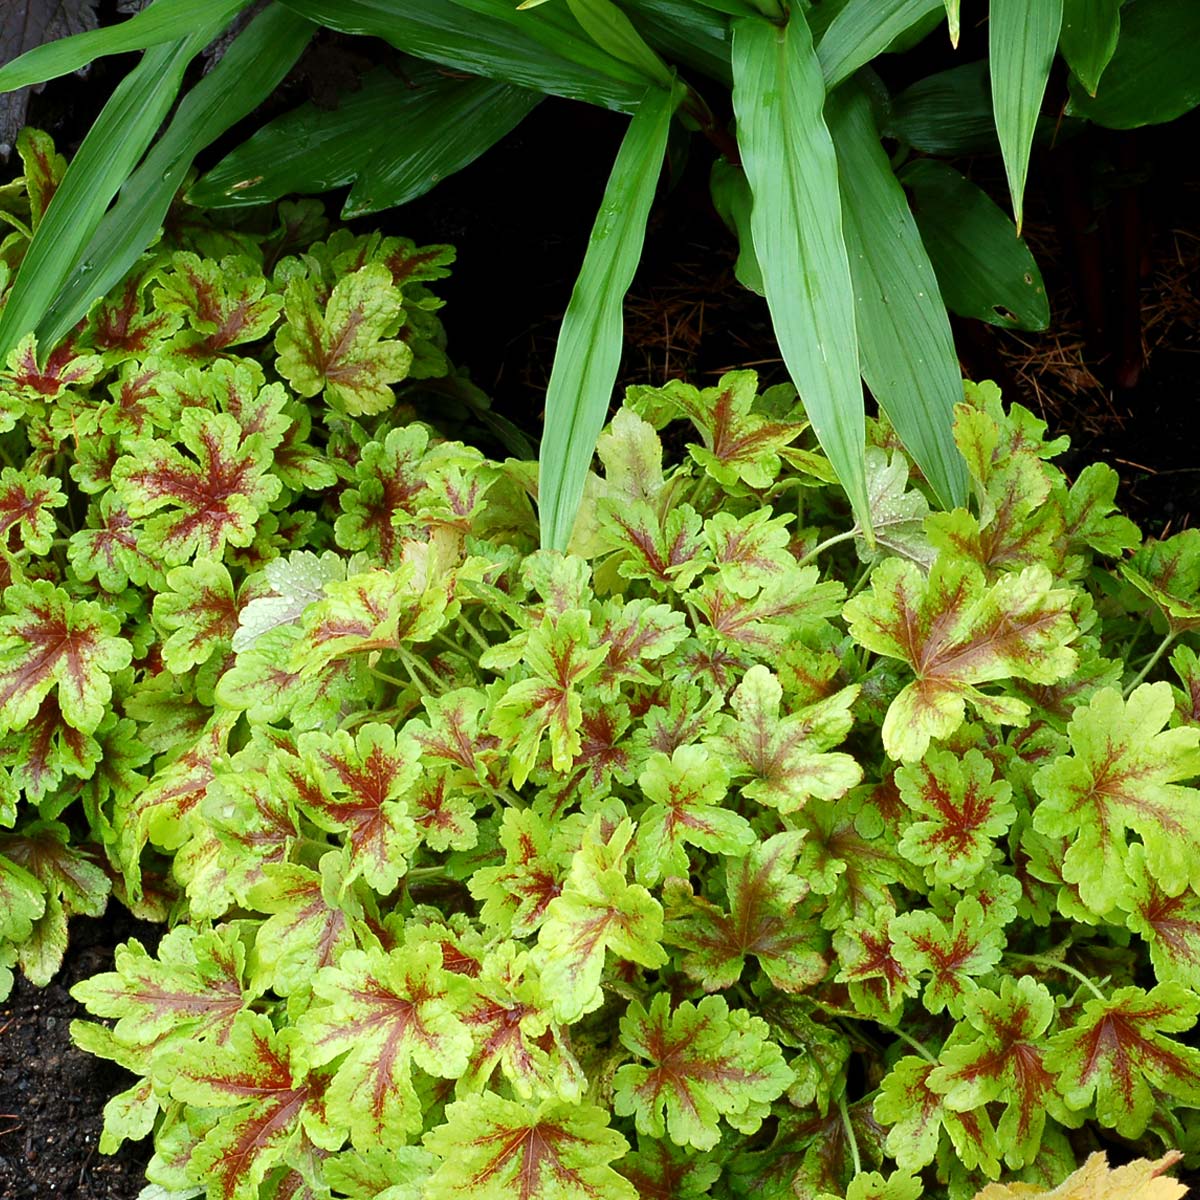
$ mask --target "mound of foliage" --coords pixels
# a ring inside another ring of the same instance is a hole
[[[936,514],[889,427],[871,423],[867,459],[873,542],[858,528],[790,386],[759,393],[753,372],[732,372],[713,387],[634,388],[604,434],[568,555],[538,549],[535,464],[490,461],[398,404],[413,377],[447,371],[428,281],[444,273],[448,249],[344,232],[280,258],[287,222],[257,238],[191,225],[173,236],[43,362],[26,338],[0,375],[4,594],[0,630],[0,957],[40,982],[56,969],[70,914],[101,912],[110,889],[137,913],[170,923],[154,954],[134,940],[75,993],[103,1023],[76,1023],[75,1040],[139,1077],[107,1106],[103,1150],[154,1131],[150,1179],[174,1197],[589,1200],[647,1197],[968,1198],[1001,1174],[1049,1188],[1107,1144],[1148,1155],[1197,1144],[1200,1053],[1188,1039],[1200,1006],[1200,730],[1200,532],[1146,544],[1114,507],[1115,473],[1093,464],[1068,484],[1042,422],[986,385],[967,385],[954,429],[974,483],[972,508]]]

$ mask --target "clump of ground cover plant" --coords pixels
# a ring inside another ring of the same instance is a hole
[[[967,1200],[1000,1175],[1050,1188],[1101,1148],[1150,1157],[1198,1145],[1200,960],[1200,758],[1200,532],[1145,543],[1115,508],[1116,475],[1098,463],[1068,482],[1042,422],[988,385],[967,385],[954,429],[974,482],[971,508],[936,514],[890,429],[872,422],[867,463],[872,533],[856,527],[794,391],[733,371],[713,387],[635,387],[598,442],[598,468],[567,554],[538,550],[535,464],[490,461],[403,402],[414,376],[447,371],[430,291],[450,251],[343,231],[282,255],[305,210],[286,209],[284,224],[257,236],[183,225],[48,358],[26,339],[0,375],[4,608],[0,621],[0,956],[38,982],[54,973],[71,913],[102,911],[108,895],[170,926],[153,954],[134,940],[75,993],[103,1023],[76,1023],[75,1040],[139,1077],[107,1107],[103,1150],[154,1132],[149,1178],[170,1196],[571,1200],[713,1197]],[[30,186],[4,201],[33,222],[43,201]],[[20,256],[20,229],[0,253]]]

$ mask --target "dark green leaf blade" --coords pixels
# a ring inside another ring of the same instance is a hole
[[[34,85],[76,71],[103,56],[138,51],[184,38],[204,29],[221,28],[251,0],[158,0],[154,4],[119,24],[62,38],[34,48],[0,69],[0,93]]]
[[[751,17],[734,23],[734,103],[744,167],[754,198],[751,222],[757,256],[781,352],[818,437],[849,496],[863,529],[871,528],[865,481],[864,402],[860,383],[852,283],[843,234],[836,154],[822,115],[825,93],[820,68],[802,15],[797,9],[784,29]]]
[[[1189,0],[1136,0],[1122,8],[1120,41],[1093,99],[1073,81],[1068,115],[1084,117],[1109,128],[1127,129],[1170,121],[1200,104],[1200,6]]]
[[[458,70],[625,112],[634,112],[647,86],[640,72],[599,49],[584,34],[569,12],[550,4],[545,12],[520,12],[505,0],[352,0],[280,0],[294,12],[341,32],[381,37],[403,51]]]
[[[63,178],[24,259],[0,319],[0,359],[5,358],[23,334],[36,327],[101,220],[110,201],[142,155],[178,92],[186,66],[216,32],[211,27],[179,41],[150,48],[139,65],[122,80],[92,127]]]
[[[1095,97],[1101,76],[1116,50],[1120,29],[1121,0],[1064,0],[1062,26],[1059,39],[1059,47],[1077,79],[1091,96]]]
[[[1018,237],[1010,219],[980,189],[948,165],[925,159],[908,164],[900,174],[900,180],[913,194],[915,218],[937,275],[942,295],[948,308],[957,314],[1010,328],[1042,330],[1050,323],[1048,302],[1038,266],[1023,240]]]
[[[656,88],[647,92],[624,137],[604,195],[581,270],[564,317],[546,398],[546,418],[540,458],[539,504],[543,546],[563,550],[569,538],[597,438],[606,418],[621,351],[623,325],[622,302],[640,259],[646,225],[666,147],[667,134],[678,96]]]
[[[183,99],[166,130],[138,168],[123,185],[116,203],[103,219],[36,331],[43,345],[54,345],[85,314],[93,301],[113,289],[153,239],[196,154],[253,109],[270,94],[299,57],[315,30],[312,24],[275,3],[267,8],[234,40],[220,61]]]
[[[943,9],[944,0],[849,0],[831,21],[817,45],[817,53],[827,88],[831,90],[887,48],[897,38],[935,11]]]
[[[1023,196],[1033,135],[1058,41],[1063,12],[1063,0],[991,0],[989,16],[989,55],[994,113],[1005,165],[1018,234],[1023,221]]]
[[[853,284],[862,375],[944,505],[950,509],[965,502],[967,471],[952,437],[953,409],[962,399],[961,375],[948,319],[935,274],[914,219],[877,135],[866,94],[850,83],[831,96],[824,111],[837,154],[842,196],[842,219]]]

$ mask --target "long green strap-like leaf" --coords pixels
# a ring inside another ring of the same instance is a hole
[[[870,528],[865,476],[864,402],[860,380],[852,283],[844,239],[836,154],[822,112],[826,96],[821,71],[801,10],[794,7],[786,28],[750,17],[733,22],[734,103],[738,142],[753,197],[752,223],[753,239],[775,331],[785,363],[799,391],[814,430],[848,494],[856,517],[865,530]]]
[[[837,153],[842,199],[842,219],[854,291],[862,376],[946,508],[965,502],[967,470],[952,437],[953,408],[962,398],[962,381],[950,326],[934,270],[905,197],[881,145],[866,95],[851,82],[829,98],[824,111]]]
[[[621,354],[623,330],[622,304],[641,256],[647,220],[665,154],[670,121],[680,95],[654,87],[646,94],[626,133],[611,172],[580,272],[562,324],[546,398],[546,416],[540,456],[539,507],[543,547],[564,550],[569,540],[597,439],[606,418]]]
[[[994,113],[1018,232],[1023,222],[1023,196],[1035,127],[1058,42],[1062,19],[1063,0],[991,0],[989,15],[989,60]]]
[[[641,72],[601,50],[585,35],[569,12],[550,4],[544,13],[518,12],[512,0],[280,0],[298,14],[339,31],[380,37],[406,52],[458,70],[622,111],[635,112],[647,84]]]
[[[157,0],[152,5],[136,15],[116,25],[59,39],[34,48],[0,69],[0,93],[36,84],[71,73],[104,56],[142,50],[186,37],[200,30],[223,26],[251,0]]]
[[[93,300],[113,289],[152,241],[196,154],[254,109],[274,90],[302,53],[315,31],[313,24],[273,3],[235,38],[215,68],[202,78],[183,99],[165,132],[121,189],[116,204],[106,213],[85,251],[36,331],[41,345],[53,345],[85,315]]]
[[[882,52],[898,37],[930,13],[943,7],[944,0],[848,0],[831,22],[816,47],[827,89],[831,90],[861,67]]]
[[[88,133],[58,187],[24,259],[0,318],[0,363],[20,339],[37,326],[99,224],[113,196],[137,163],[173,102],[181,84],[185,67],[217,31],[210,27],[180,41],[150,48],[136,68],[122,80]]]

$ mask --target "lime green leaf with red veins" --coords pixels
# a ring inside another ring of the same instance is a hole
[[[1047,1049],[1047,1032],[1056,1016],[1055,1001],[1046,987],[1029,976],[1001,978],[999,993],[980,988],[964,999],[965,1020],[953,1029],[939,1056],[939,1065],[929,1078],[929,1086],[944,1096],[946,1108],[962,1113],[976,1111],[993,1102],[1005,1105],[996,1130],[1008,1165],[1016,1169],[1034,1161],[1040,1147],[1047,1115],[1070,1127],[1079,1123],[1062,1099],[1058,1077],[1061,1068],[1051,1062]]]
[[[854,722],[850,710],[859,690],[852,686],[794,713],[781,716],[782,688],[776,676],[760,663],[749,670],[729,700],[734,715],[725,717],[720,735],[707,743],[726,764],[735,780],[749,779],[739,786],[744,795],[786,814],[800,809],[811,797],[834,800],[859,782],[863,774],[853,756],[838,752],[830,753],[830,748],[843,740]]]
[[[1086,548],[1107,557],[1119,557],[1125,550],[1136,550],[1142,538],[1137,526],[1117,510],[1116,495],[1120,480],[1116,471],[1106,464],[1097,462],[1086,466],[1070,487],[1065,506],[1068,549],[1077,552]]]
[[[67,504],[67,497],[62,493],[60,480],[5,467],[0,472],[0,547],[15,551],[24,548],[36,556],[49,553],[58,520],[53,510]]]
[[[225,755],[230,733],[237,721],[237,714],[222,713],[213,717],[194,743],[155,773],[145,788],[128,796],[118,797],[113,822],[119,833],[116,849],[129,893],[136,899],[141,896],[140,853],[148,840],[161,848],[171,850],[179,848],[192,836],[192,824],[199,816],[198,810],[214,777],[217,762]]]
[[[616,691],[622,684],[633,683],[653,685],[661,682],[652,664],[669,656],[688,635],[685,614],[646,598],[621,601],[606,601],[601,609],[601,625],[597,640],[606,653],[596,677],[595,684],[607,691]]]
[[[1174,710],[1174,698],[1168,682],[1141,685],[1125,700],[1115,689],[1102,689],[1087,706],[1076,709],[1068,729],[1072,752],[1040,768],[1033,781],[1041,800],[1034,812],[1034,828],[1044,834],[1072,839],[1063,863],[1063,878],[1077,885],[1082,901],[1101,916],[1120,903],[1125,887],[1126,830],[1133,830],[1144,842],[1147,867],[1169,896],[1200,885],[1200,834],[1195,820],[1197,792],[1176,782],[1200,775],[1200,731],[1191,728],[1164,729]]]
[[[88,506],[87,526],[71,534],[68,549],[68,557],[75,576],[82,582],[96,581],[104,591],[118,594],[129,586],[159,588],[163,580],[161,562],[139,545],[139,531],[136,523],[115,492],[106,489],[100,497]]]
[[[504,865],[480,867],[467,882],[471,895],[482,903],[479,920],[506,936],[527,937],[545,922],[548,905],[561,892],[572,850],[560,827],[552,834],[550,823],[532,809],[509,808],[504,809],[498,839],[504,853]]]
[[[167,565],[180,565],[196,555],[221,558],[226,545],[247,547],[253,540],[257,523],[280,492],[280,481],[270,473],[272,462],[270,447],[260,433],[245,437],[234,416],[190,407],[180,417],[178,439],[194,457],[186,457],[173,444],[160,440],[134,440],[127,455],[119,459],[112,471],[113,486],[133,518],[143,519],[139,543],[159,555]]]
[[[967,896],[957,901],[951,924],[926,908],[899,914],[892,923],[896,955],[912,974],[926,976],[922,998],[927,1010],[936,1014],[946,1010],[957,1020],[962,1020],[964,1002],[977,988],[976,977],[988,975],[1000,961],[1006,941],[1003,924],[992,915],[989,919],[977,898]]]
[[[163,664],[173,673],[183,675],[206,662],[220,649],[228,649],[238,626],[238,608],[230,573],[222,563],[209,559],[199,559],[194,564],[175,568],[166,575],[166,589],[155,596],[152,611],[154,624],[163,638],[161,649]]]
[[[101,757],[101,749],[95,738],[66,724],[55,695],[51,694],[42,701],[35,716],[20,728],[0,739],[0,757],[10,763],[11,782],[25,793],[26,799],[39,803],[56,789],[66,774],[84,780],[92,776]]]
[[[1190,1030],[1200,1010],[1200,997],[1177,982],[1167,982],[1146,991],[1135,986],[1119,988],[1108,997],[1088,1000],[1075,1023],[1051,1036],[1045,1064],[1060,1076],[1059,1085],[1069,1107],[1078,1111],[1094,1105],[1097,1121],[1129,1139],[1141,1136],[1155,1112],[1158,1095],[1165,1094],[1175,1106],[1200,1107],[1200,1050],[1164,1035]]]
[[[567,1044],[564,1030],[549,1015],[549,1003],[530,957],[511,942],[504,942],[486,956],[477,976],[471,981],[476,994],[459,1013],[473,1040],[468,1068],[459,1078],[458,1094],[485,1089],[499,1073],[521,1100],[556,1098],[577,1103],[581,1099],[587,1082]]]
[[[634,399],[633,408],[658,426],[676,417],[688,418],[701,436],[704,446],[689,445],[690,456],[714,479],[727,489],[741,484],[754,489],[765,489],[773,483],[782,465],[778,452],[797,438],[806,428],[806,423],[772,419],[755,411],[758,379],[754,371],[734,371],[722,376],[715,387],[700,390],[681,381],[672,381],[662,388],[650,390]]]
[[[282,1163],[304,1128],[310,1135],[322,1135],[320,1083],[308,1074],[305,1049],[294,1028],[276,1032],[266,1014],[247,1012],[240,1014],[224,1042],[172,1047],[155,1063],[155,1073],[178,1101],[216,1111],[217,1120],[192,1152],[186,1168],[187,1178],[206,1187],[210,1200],[258,1200],[260,1186],[269,1171]]]
[[[868,919],[847,922],[834,931],[833,942],[841,968],[835,979],[848,984],[850,999],[860,1013],[884,1024],[894,1024],[900,1014],[906,997],[915,996],[921,986],[906,960],[903,943],[898,942],[902,927],[892,906],[884,903]]]
[[[606,658],[606,648],[594,645],[589,613],[572,609],[555,618],[545,618],[540,626],[530,631],[522,659],[531,676],[510,685],[494,706],[487,729],[511,748],[513,785],[521,788],[535,763],[542,736],[548,734],[553,768],[562,771],[569,769],[581,748],[580,725],[583,714],[579,686],[597,671]]]
[[[119,378],[107,387],[112,400],[102,403],[97,412],[100,432],[121,440],[153,436],[154,429],[170,430],[177,420],[180,408],[166,384],[167,375],[153,359],[144,364],[131,362],[123,369]]]
[[[685,1001],[672,1010],[668,993],[655,994],[648,1011],[635,999],[620,1020],[621,1042],[633,1055],[650,1062],[626,1064],[614,1075],[614,1111],[621,1116],[634,1116],[638,1132],[702,1150],[712,1149],[721,1139],[720,1119],[724,1117],[742,1133],[753,1133],[769,1110],[769,1104],[784,1092],[793,1078],[764,1020],[744,1013],[731,1013],[723,997],[707,996],[695,1005]]]
[[[915,564],[898,559],[886,560],[873,574],[871,592],[851,599],[843,610],[853,638],[872,652],[905,661],[917,676],[891,703],[883,724],[884,747],[890,756],[908,762],[922,758],[931,739],[948,737],[961,725],[968,700],[987,721],[1019,724],[1028,715],[1028,706],[1014,698],[991,696],[978,690],[977,684],[1012,678],[1052,684],[1073,672],[1078,657],[1068,644],[1079,633],[1071,617],[1072,592],[1053,588],[1050,572],[1039,566],[1008,574],[989,586],[977,564],[942,556],[935,562],[927,580]]]
[[[413,523],[419,501],[427,487],[423,462],[428,446],[428,432],[423,425],[413,424],[390,430],[383,441],[371,441],[364,447],[354,469],[354,478],[340,496],[341,514],[335,522],[335,535],[339,546],[350,551],[369,550],[379,555],[385,565],[394,565],[398,558],[399,542],[404,526]]]
[[[343,580],[333,580],[325,584],[323,598],[304,609],[300,624],[300,635],[291,654],[290,667],[307,677],[319,672],[338,659],[348,656],[395,649],[406,643],[427,643],[446,623],[449,590],[444,582],[426,587],[415,564],[406,561],[395,571],[378,569],[354,574]]]
[[[721,1164],[711,1156],[698,1154],[690,1149],[681,1149],[668,1141],[638,1137],[638,1150],[627,1155],[620,1163],[620,1173],[633,1184],[642,1200],[706,1200],[722,1172]]]
[[[353,891],[344,887],[345,865],[343,855],[330,851],[321,858],[318,871],[292,863],[270,863],[263,865],[263,879],[249,888],[244,905],[256,912],[270,915],[258,928],[252,960],[252,979],[255,990],[272,990],[285,997],[310,990],[317,971],[337,963],[342,955],[357,944],[352,922],[362,916],[363,908]]]
[[[720,759],[702,745],[680,746],[671,757],[657,752],[649,757],[637,781],[650,805],[639,816],[634,856],[637,881],[650,886],[666,876],[686,876],[689,872],[688,844],[712,853],[737,856],[746,853],[758,839],[747,819],[721,804],[729,790],[729,771]]]
[[[785,575],[796,566],[796,559],[790,550],[789,517],[773,517],[771,508],[760,508],[740,517],[724,512],[717,512],[705,522],[704,529],[720,578],[727,588],[739,596],[752,597],[767,585]]]
[[[647,501],[601,500],[598,509],[600,543],[604,549],[617,552],[619,574],[626,579],[647,581],[657,589],[686,590],[700,573],[712,566],[711,553],[701,534],[701,517],[690,505],[680,504],[661,514]]]
[[[335,967],[318,973],[314,981],[314,1002],[297,1023],[313,1063],[320,1065],[340,1058],[327,1098],[331,1121],[360,1147],[405,1140],[424,1126],[422,1108],[412,1081],[414,1065],[432,1076],[454,1079],[466,1072],[473,1040],[459,1013],[472,994],[471,981],[443,969],[441,947],[429,941],[388,952],[348,950]]]
[[[419,834],[413,819],[409,797],[421,772],[420,747],[411,737],[380,723],[367,723],[353,734],[341,729],[331,734],[316,730],[301,736],[298,747],[316,785],[301,792],[298,803],[307,816],[326,831],[346,834],[345,849],[349,863],[347,883],[361,874],[374,890],[385,895],[393,891],[407,868],[407,858],[420,842]]]
[[[1200,628],[1200,529],[1186,529],[1168,539],[1147,541],[1120,569],[1131,583],[1152,600],[1166,621],[1170,632],[1175,635]]]
[[[424,1186],[421,1200],[639,1200],[636,1188],[609,1165],[628,1151],[626,1139],[608,1126],[605,1110],[592,1105],[549,1100],[534,1105],[514,1102],[487,1092],[454,1102],[446,1110],[446,1123],[426,1134],[422,1143],[440,1159],[439,1169]]]
[[[27,126],[17,136],[16,147],[24,168],[24,181],[30,208],[30,229],[36,232],[67,168],[66,158],[57,152],[50,136],[43,131]]]
[[[603,999],[601,984],[606,952],[610,950],[619,958],[652,969],[668,961],[662,946],[662,908],[644,887],[626,882],[623,863],[633,833],[632,821],[625,819],[602,841],[602,817],[597,817],[572,859],[570,871],[559,895],[550,900],[539,935],[536,956],[544,987],[558,1019],[571,1023],[600,1005]]]
[[[945,1118],[944,1097],[930,1086],[929,1077],[937,1067],[936,1063],[922,1057],[906,1055],[897,1060],[883,1080],[873,1105],[873,1114],[877,1122],[889,1127],[885,1143],[887,1153],[893,1157],[900,1168],[914,1172],[932,1162],[936,1155],[942,1127]]]
[[[473,791],[491,786],[495,782],[494,775],[501,769],[500,740],[483,730],[483,712],[488,702],[486,694],[479,688],[458,688],[438,697],[423,697],[426,718],[415,718],[406,725],[406,732],[416,739],[424,761],[442,765],[453,771],[456,788]]]
[[[1175,981],[1200,993],[1200,897],[1190,888],[1175,896],[1169,896],[1146,867],[1145,846],[1133,842],[1129,847],[1124,864],[1130,880],[1120,905],[1127,913],[1126,922],[1129,928],[1147,942],[1156,977],[1160,983]]]
[[[413,361],[412,349],[394,337],[405,319],[400,291],[393,285],[390,272],[380,264],[371,264],[338,280],[323,310],[311,280],[298,274],[288,282],[284,298],[285,322],[275,334],[276,368],[299,396],[310,397],[323,392],[332,409],[351,416],[372,415],[392,407],[396,400],[391,385],[407,378]]]
[[[0,432],[9,430],[30,406],[53,405],[61,398],[69,398],[73,389],[84,389],[94,382],[103,369],[102,357],[88,353],[77,353],[75,337],[69,337],[48,352],[44,365],[39,365],[36,341],[33,334],[27,334],[10,353],[5,369],[0,371]]]
[[[322,1157],[320,1170],[326,1184],[340,1196],[344,1195],[352,1200],[416,1200],[423,1195],[423,1185],[431,1173],[436,1161],[429,1152],[418,1146],[378,1147],[362,1152],[352,1150]],[[293,1200],[289,1194],[281,1200]]]
[[[810,889],[795,865],[805,833],[784,830],[756,846],[746,855],[725,862],[725,884],[729,913],[693,893],[683,880],[669,882],[664,894],[667,904],[666,943],[686,949],[681,969],[710,993],[731,987],[740,979],[747,956],[754,956],[773,985],[785,992],[801,992],[824,977],[828,961],[820,948],[824,939],[812,919],[795,911]]]
[[[135,268],[125,278],[120,285],[97,303],[88,314],[87,325],[93,348],[104,356],[106,363],[114,365],[130,360],[141,361],[168,342],[184,323],[182,313],[157,308],[146,311],[146,289],[156,275],[153,270]]]
[[[135,939],[117,947],[113,971],[96,975],[74,986],[71,993],[94,1016],[117,1020],[113,1031],[119,1043],[127,1046],[161,1044],[167,1037],[183,1037],[197,1041],[226,1042],[239,1015],[256,996],[243,985],[246,952],[236,927],[230,926],[202,932],[188,926],[179,926],[163,935],[154,957]]]
[[[178,251],[172,257],[170,267],[159,274],[157,287],[153,295],[155,309],[160,313],[176,315],[186,321],[188,329],[174,339],[173,348],[190,357],[212,357],[231,347],[263,339],[275,324],[283,306],[283,298],[267,293],[268,282],[252,260],[239,256],[229,256],[221,260],[203,259],[189,251]]]
[[[65,723],[87,734],[96,729],[103,717],[112,692],[109,676],[130,664],[133,647],[119,635],[121,621],[95,602],[72,599],[65,591],[44,580],[11,584],[4,592],[4,615],[0,617],[0,731],[17,730],[35,718],[43,699],[54,690]]]
[[[923,866],[930,886],[965,886],[987,866],[996,848],[994,839],[1003,836],[1016,817],[1010,784],[994,778],[993,766],[978,749],[961,756],[950,751],[930,750],[921,762],[898,769],[895,775],[901,798],[918,819],[905,830],[898,849],[912,862]]]

